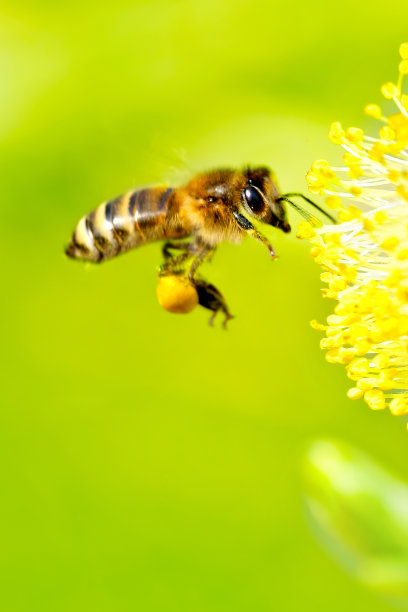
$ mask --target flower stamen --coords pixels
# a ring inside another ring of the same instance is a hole
[[[311,254],[324,271],[320,277],[327,287],[323,291],[323,296],[338,301],[333,314],[328,316],[326,325],[313,321],[312,328],[326,332],[320,347],[326,351],[327,362],[345,364],[348,376],[355,384],[346,393],[351,400],[363,398],[372,410],[381,410],[387,407],[394,416],[408,414],[408,109],[408,96],[402,93],[404,77],[408,74],[408,41],[400,46],[401,58],[397,83],[387,82],[380,88],[384,98],[395,103],[397,112],[386,116],[378,104],[368,104],[364,110],[367,115],[383,124],[379,131],[379,138],[365,135],[360,128],[352,127],[345,129],[337,122],[333,123],[329,132],[330,140],[344,149],[343,167],[332,166],[327,160],[316,160],[307,175],[309,190],[314,194],[326,196],[326,207],[337,212],[339,224],[313,227],[306,222],[300,224],[298,236],[310,239]]]

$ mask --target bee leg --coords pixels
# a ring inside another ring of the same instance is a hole
[[[253,230],[249,230],[247,233],[251,236],[256,240],[264,244],[267,248],[272,259],[277,259],[277,256],[273,246],[271,244],[267,239],[265,236],[264,236],[254,228]]]
[[[213,326],[213,322],[216,316],[219,311],[223,312],[225,316],[223,327],[225,328],[228,321],[233,318],[221,293],[215,286],[200,279],[195,279],[193,283],[197,291],[199,302],[200,305],[212,311],[213,313],[209,321],[210,326]]]
[[[163,245],[162,250],[163,257],[167,260],[173,257],[171,250],[176,250],[188,252],[192,252],[193,248],[193,243],[180,242],[168,241]]]
[[[234,210],[233,214],[238,224],[247,234],[251,236],[258,241],[262,243],[267,247],[270,254],[273,259],[276,259],[277,257],[275,250],[266,237],[256,230],[255,226],[244,216],[238,212]]]
[[[180,274],[185,273],[185,268],[184,264],[196,254],[200,247],[196,242],[180,242],[168,241],[162,246],[162,251],[165,261],[159,268],[159,275],[162,276],[169,274]],[[171,252],[172,250],[183,252],[177,256]]]
[[[205,244],[201,248],[198,253],[195,257],[189,270],[188,276],[191,281],[193,281],[197,270],[200,265],[215,252],[215,247]]]
[[[182,273],[183,269],[183,265],[192,257],[191,253],[185,252],[178,256],[173,256],[169,255],[169,259],[159,267],[159,276],[164,276],[172,274],[178,274]]]

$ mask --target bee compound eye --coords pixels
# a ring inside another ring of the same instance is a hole
[[[254,186],[248,185],[244,190],[244,197],[246,202],[249,207],[255,214],[259,214],[263,210],[265,205],[262,197],[258,190]]]

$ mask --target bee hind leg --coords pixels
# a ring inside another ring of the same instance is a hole
[[[191,242],[183,242],[167,241],[162,248],[162,253],[165,260],[164,264],[160,268],[160,275],[176,273],[180,273],[182,268],[186,263],[188,278],[193,282],[197,271],[200,265],[209,260],[215,251],[215,247],[202,243],[199,239]],[[181,251],[181,255],[174,255],[171,251]],[[192,263],[188,263],[190,259]]]
[[[194,242],[183,242],[167,241],[162,248],[162,252],[165,262],[159,267],[159,276],[184,273],[187,262],[197,255],[197,244]],[[176,255],[171,251],[178,251],[182,254]]]
[[[195,279],[192,281],[196,289],[200,305],[212,311],[212,315],[209,321],[210,326],[213,326],[214,319],[219,311],[223,312],[225,316],[223,327],[226,328],[227,322],[233,318],[230,312],[224,298],[219,290],[215,286],[200,279]]]
[[[183,251],[192,255],[196,250],[195,244],[191,242],[182,242],[168,241],[164,243],[162,249],[162,253],[165,260],[168,260],[174,257],[171,251],[174,250],[179,251]]]
[[[188,276],[191,281],[194,281],[195,276],[198,269],[200,265],[207,261],[211,258],[215,251],[215,247],[207,244],[202,245],[197,245],[197,251],[195,255],[192,263],[188,272]]]

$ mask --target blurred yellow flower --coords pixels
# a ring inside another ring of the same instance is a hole
[[[312,245],[311,254],[324,270],[320,278],[328,285],[323,291],[324,296],[338,301],[334,311],[327,319],[327,326],[312,321],[312,327],[326,331],[321,343],[329,363],[340,363],[346,366],[348,376],[355,384],[348,392],[348,397],[354,399],[363,398],[374,411],[388,407],[393,415],[408,414],[408,95],[402,94],[403,75],[408,74],[408,42],[400,46],[399,78],[396,84],[388,82],[380,89],[385,99],[395,102],[396,113],[386,116],[376,103],[365,106],[365,114],[382,122],[378,137],[367,136],[361,129],[353,127],[344,130],[339,123],[332,124],[329,135],[331,141],[343,147],[343,167],[333,167],[325,160],[315,161],[307,175],[308,188],[313,194],[326,194],[326,206],[337,211],[339,224],[315,228],[307,223],[300,224],[298,236],[309,238]]]

